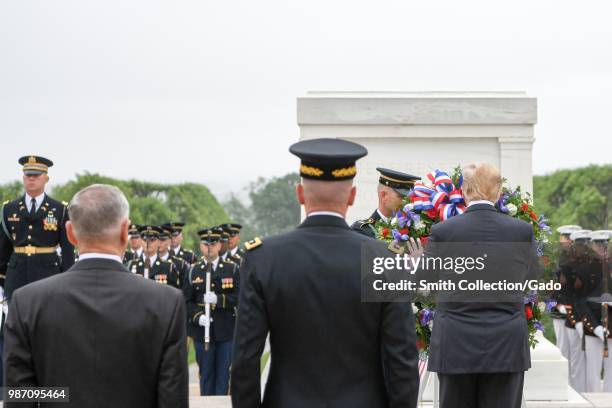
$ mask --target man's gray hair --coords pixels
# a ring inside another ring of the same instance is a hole
[[[122,222],[129,218],[129,204],[125,196],[120,189],[112,185],[100,184],[93,184],[77,192],[68,206],[69,218],[74,227],[75,232],[78,237],[88,239],[106,238],[114,233],[119,231]]]

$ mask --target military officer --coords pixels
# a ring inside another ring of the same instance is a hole
[[[141,257],[128,262],[127,269],[131,272],[163,284],[170,284],[175,287],[178,287],[178,273],[175,269],[172,261],[166,260],[161,260],[158,256],[158,252],[160,243],[159,236],[163,230],[158,226],[147,225],[142,227],[141,232],[141,236],[144,242],[143,247],[143,253]]]
[[[128,231],[130,243],[130,248],[124,252],[123,262],[125,266],[131,260],[138,258],[142,255],[143,247],[142,239],[140,235],[140,226],[135,224],[131,224]]]
[[[215,227],[213,227],[214,229],[220,236],[221,247],[219,255],[221,259],[225,261],[228,260],[227,255],[228,257],[229,241],[229,234],[223,226],[224,225],[219,225]]]
[[[188,335],[193,338],[200,377],[200,389],[201,395],[228,395],[232,344],[238,299],[239,281],[236,264],[232,262],[225,262],[219,258],[219,253],[221,248],[220,235],[217,228],[205,228],[197,232],[201,241],[200,249],[203,255],[202,259],[191,266],[184,288],[186,298],[189,322],[188,327]],[[206,325],[209,329],[210,337],[207,344],[205,337]],[[210,273],[210,288],[206,287],[207,273]],[[210,314],[206,315],[206,304],[210,305]]]
[[[301,182],[296,189],[298,200],[304,207],[306,218],[299,227],[282,235],[247,242],[243,264],[240,269],[240,294],[232,368],[231,394],[234,407],[349,407],[353,408],[416,407],[419,386],[418,361],[414,323],[410,304],[399,302],[362,302],[361,251],[364,244],[371,245],[376,251],[387,252],[385,244],[353,232],[344,219],[349,206],[354,202],[356,190],[351,181],[357,173],[356,161],[368,153],[362,145],[339,139],[310,139],[292,145],[289,151],[301,159],[300,170]],[[262,404],[260,378],[260,359],[269,333],[272,362]],[[383,373],[383,359],[386,367],[386,388]]]
[[[351,226],[351,228],[365,235],[376,238],[376,232],[374,226],[378,220],[388,221],[396,210],[402,205],[402,197],[408,194],[414,185],[415,181],[420,180],[420,178],[409,174],[380,167],[376,170],[380,173],[379,182],[377,189],[378,201],[378,207],[369,218],[355,221]]]
[[[160,226],[161,230],[162,230],[159,235],[159,241],[158,256],[161,261],[169,261],[173,263],[173,273],[168,280],[168,284],[178,289],[182,289],[182,285],[189,266],[183,258],[176,256],[170,251],[172,227],[170,223],[167,223]]]
[[[591,243],[591,250],[588,255],[588,260],[584,263],[585,274],[587,278],[584,283],[586,298],[581,304],[580,319],[583,324],[585,336],[584,340],[586,359],[585,358],[586,391],[591,393],[612,392],[612,358],[609,354],[610,330],[612,326],[609,317],[604,317],[603,306],[608,310],[611,299],[610,292],[612,288],[610,276],[610,260],[607,253],[608,245],[611,235],[606,231],[592,231],[589,235]],[[603,388],[601,379],[602,367],[604,375]]]
[[[65,225],[68,220],[67,203],[54,200],[45,193],[45,186],[49,180],[48,169],[53,166],[53,162],[43,157],[31,155],[22,157],[17,161],[22,165],[23,175],[24,195],[12,201],[6,200],[0,209],[0,301],[2,305],[2,313],[0,319],[3,323],[11,296],[14,291],[27,284],[67,270],[74,264],[75,253],[74,248],[67,238]],[[0,361],[2,361],[2,335],[0,335]],[[2,385],[2,368],[0,363],[0,385]]]
[[[573,285],[572,266],[570,259],[571,241],[569,237],[572,232],[583,229],[577,225],[565,225],[558,228],[559,238],[559,261],[555,274],[556,280],[561,284],[561,290],[554,292],[552,297],[558,303],[551,311],[551,315],[556,338],[556,344],[564,357],[569,360],[569,346],[565,328],[565,323],[567,319],[567,310],[571,305],[573,297]]]
[[[182,247],[183,237],[183,230],[186,224],[182,222],[171,222],[172,229],[171,238],[171,250],[174,255],[179,257],[185,260],[190,265],[196,262],[197,260],[195,253],[193,251],[186,249]]]
[[[240,238],[240,234],[242,227],[240,224],[234,223],[227,223],[222,225],[222,226],[229,236],[227,259],[232,260],[240,266],[242,263],[242,259],[244,255],[244,250],[241,248],[239,248]]]

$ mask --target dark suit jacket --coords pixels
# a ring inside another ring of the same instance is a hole
[[[317,215],[308,218],[292,232],[264,240],[261,246],[247,251],[241,271],[241,287],[232,368],[231,394],[234,408],[267,407],[316,408],[320,407],[341,408],[415,407],[419,381],[417,369],[418,357],[416,347],[414,320],[409,303],[366,303],[361,301],[360,250],[363,242],[379,243],[350,229],[344,220],[335,216]],[[263,402],[260,398],[260,357],[269,330],[272,362]],[[386,373],[387,390],[383,376],[383,354]]]
[[[428,365],[428,370],[445,374],[512,372],[524,371],[530,368],[530,357],[526,319],[523,302],[468,302],[437,303],[434,321]],[[497,261],[506,262],[514,262],[510,272],[521,279],[529,277],[531,264],[535,259],[535,254],[532,250],[533,232],[532,227],[526,223],[499,212],[493,206],[486,204],[477,204],[468,208],[464,214],[456,216],[434,226],[429,239],[432,248],[442,248],[445,243],[455,243],[478,242],[487,244],[498,243],[502,251],[496,254]],[[525,257],[519,256],[519,263],[515,263],[517,256],[511,252],[520,248],[526,248],[527,253]],[[492,272],[485,269],[485,273]]]
[[[69,271],[28,285],[14,292],[10,305],[4,336],[5,378],[6,386],[69,386],[70,404],[43,404],[47,406],[86,408],[91,407],[188,407],[188,380],[185,327],[185,307],[181,291],[129,273],[119,262],[105,259],[86,259],[76,263]],[[28,405],[15,404],[20,407]]]

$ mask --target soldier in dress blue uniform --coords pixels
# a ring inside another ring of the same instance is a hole
[[[229,235],[228,250],[226,257],[226,259],[230,260],[234,262],[240,266],[244,255],[244,250],[241,248],[239,248],[240,238],[240,234],[242,227],[242,225],[235,223],[227,223],[222,225],[222,227],[227,234]]]
[[[192,250],[186,249],[182,247],[183,237],[183,230],[186,224],[182,222],[171,222],[170,225],[172,226],[171,239],[171,251],[173,255],[181,258],[191,265],[197,261],[196,255]]]
[[[228,261],[229,238],[229,234],[221,224],[217,226],[213,227],[214,231],[220,235],[221,248],[219,254],[220,258],[225,261]]]
[[[188,335],[193,338],[197,362],[199,367],[201,395],[228,395],[229,383],[231,356],[238,298],[239,282],[236,263],[220,260],[221,237],[216,228],[206,228],[198,231],[201,242],[200,248],[203,254],[202,259],[194,264],[190,269],[184,288],[187,303],[188,319]],[[211,273],[211,282],[210,291],[206,291],[206,277],[207,271]],[[210,332],[209,344],[205,344],[205,326],[209,326]],[[211,312],[209,318],[205,312],[206,303],[210,304]]]
[[[131,272],[163,284],[169,284],[175,287],[179,287],[178,283],[179,279],[179,272],[174,266],[172,260],[162,260],[158,255],[160,243],[159,235],[163,233],[162,227],[148,225],[141,228],[141,236],[144,242],[143,249],[143,253],[141,257],[128,262],[127,269]]]
[[[128,231],[130,244],[130,248],[126,250],[124,254],[123,260],[124,266],[130,261],[141,256],[143,249],[143,243],[141,238],[140,233],[141,226],[135,224],[131,224]]]
[[[359,144],[337,139],[310,139],[293,144],[289,151],[299,157],[301,182],[296,189],[298,200],[304,207],[306,218],[299,227],[282,235],[249,241],[245,244],[246,252],[240,271],[240,295],[232,369],[231,395],[234,407],[348,407],[355,408],[416,407],[419,384],[415,328],[410,304],[399,302],[362,302],[362,246],[369,245],[384,254],[387,250],[385,244],[354,232],[344,220],[348,207],[354,203],[356,189],[351,182],[357,172],[356,161],[367,154],[367,150]],[[260,361],[269,333],[272,361],[262,403]],[[387,369],[383,376],[383,361]]]
[[[173,263],[173,273],[168,283],[172,286],[178,289],[182,289],[182,285],[185,277],[188,271],[189,265],[183,258],[174,255],[173,251],[170,251],[171,239],[171,235],[173,231],[173,226],[169,223],[165,223],[159,227],[163,230],[159,235],[159,244],[158,255],[161,261],[169,261]]]
[[[393,214],[402,204],[402,197],[409,193],[416,181],[421,179],[416,176],[401,172],[380,167],[376,169],[380,173],[379,184],[377,189],[378,199],[378,207],[369,218],[355,221],[351,226],[351,228],[367,236],[376,238],[376,234],[374,226],[378,220],[388,221]]]
[[[3,310],[7,310],[12,293],[19,288],[30,283],[67,270],[74,264],[74,248],[67,238],[65,225],[68,220],[67,203],[54,200],[45,193],[45,186],[49,180],[48,169],[54,165],[51,160],[38,156],[25,156],[18,159],[23,168],[23,182],[25,191],[24,195],[12,201],[4,201],[0,211],[0,299],[3,304]],[[0,360],[1,362],[2,345],[0,341]],[[0,366],[0,386],[2,375]]]

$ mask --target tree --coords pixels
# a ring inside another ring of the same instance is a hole
[[[243,225],[241,236],[245,241],[256,235],[261,236],[267,236],[279,234],[290,230],[300,223],[300,206],[295,197],[295,187],[299,181],[299,175],[295,173],[290,173],[282,177],[274,177],[270,179],[260,178],[250,184],[249,189],[250,206],[245,206],[235,194],[231,194],[229,199],[225,201],[224,205],[233,220]]]
[[[198,229],[230,221],[228,216],[212,193],[205,186],[193,183],[170,185],[132,180],[119,180],[97,174],[86,173],[77,175],[75,179],[54,187],[49,193],[53,197],[62,201],[70,201],[76,192],[92,184],[100,183],[113,185],[119,188],[126,196],[130,205],[130,218],[133,223],[159,225],[166,222],[177,221],[182,221],[187,224],[184,231],[184,246],[198,250],[199,246],[199,240],[196,233]],[[19,181],[0,186],[0,198],[7,199],[13,199],[23,194],[23,186]]]
[[[609,224],[612,214],[612,165],[591,165],[584,168],[560,170],[547,175],[534,177],[534,204],[539,212],[544,213],[553,228],[565,224],[578,224],[587,229],[609,229]]]

